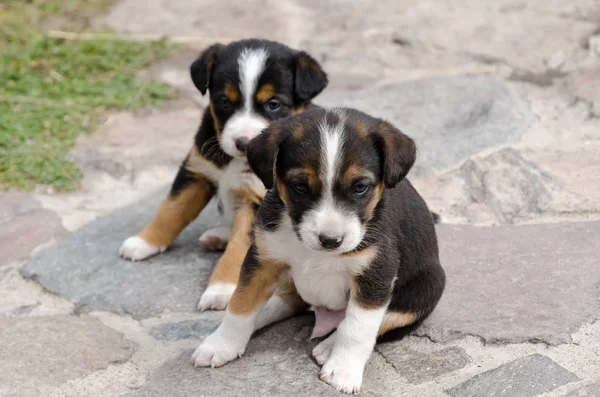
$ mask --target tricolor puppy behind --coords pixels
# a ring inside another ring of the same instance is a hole
[[[318,63],[307,53],[291,49],[282,44],[264,40],[251,39],[234,42],[228,45],[215,44],[206,49],[191,66],[191,76],[194,84],[203,95],[209,92],[210,101],[194,140],[194,144],[181,166],[169,193],[151,223],[136,235],[126,239],[120,250],[120,256],[136,261],[164,251],[190,222],[195,219],[215,194],[221,210],[232,225],[208,230],[198,239],[201,245],[210,249],[226,249],[215,268],[199,304],[200,310],[225,308],[235,288],[242,263],[248,249],[256,211],[265,191],[263,184],[251,171],[246,160],[246,148],[250,140],[255,137],[272,121],[292,115],[311,106],[311,100],[325,88],[328,82],[327,76]]]
[[[445,276],[439,260],[437,240],[432,217],[424,201],[405,177],[415,161],[416,149],[412,140],[388,123],[352,109],[327,110],[316,108],[273,123],[248,145],[248,163],[269,189],[257,214],[254,239],[244,261],[239,282],[220,326],[196,350],[192,358],[195,365],[218,367],[242,355],[253,331],[314,306],[316,319],[313,337],[323,336],[336,329],[332,334],[315,347],[312,353],[321,368],[319,378],[341,391],[352,394],[360,390],[364,368],[378,338],[392,330],[400,331],[414,326],[433,311],[444,290]]]

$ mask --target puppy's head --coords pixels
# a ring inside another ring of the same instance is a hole
[[[210,96],[210,108],[221,147],[228,154],[234,157],[245,158],[245,152],[249,141],[258,135],[271,121],[287,117],[300,111],[317,95],[325,88],[328,82],[326,74],[315,60],[306,53],[293,50],[282,44],[270,41],[253,39],[239,41],[226,45],[215,44],[204,51],[191,66],[191,76],[195,85],[204,96],[208,89]]]
[[[247,154],[250,167],[283,203],[296,234],[303,244],[312,249],[340,253],[351,251],[357,247],[364,237],[368,224],[374,215],[385,188],[392,188],[405,177],[416,159],[416,148],[413,140],[388,123],[352,109],[312,109],[292,117],[274,122],[259,136],[250,143]]]

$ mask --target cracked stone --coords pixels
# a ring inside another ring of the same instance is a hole
[[[474,335],[489,343],[543,342],[554,345],[571,342],[571,334],[583,324],[600,319],[600,302],[598,298],[598,287],[600,283],[600,246],[597,242],[597,237],[600,233],[600,221],[592,222],[564,223],[512,226],[484,227],[441,225],[437,228],[442,262],[447,274],[447,287],[436,309],[415,333],[425,335],[436,341],[448,341],[466,335]]]
[[[105,368],[112,364],[122,363],[130,358],[134,350],[134,343],[124,339],[122,334],[107,327],[97,320],[86,316],[53,316],[13,319],[0,319],[0,360],[2,367],[0,374],[0,395],[14,397],[47,397],[58,385]]]
[[[342,106],[355,107],[373,115],[388,120],[414,139],[419,147],[427,148],[419,152],[416,163],[411,172],[413,178],[441,171],[459,164],[486,148],[518,141],[534,119],[527,103],[508,84],[498,79],[483,77],[447,77],[425,79],[356,91],[328,90],[316,99],[317,103],[332,106]]]
[[[424,383],[435,379],[443,375],[460,369],[464,367],[470,362],[470,358],[462,348],[456,347],[451,347],[431,353],[422,353],[406,347],[406,343],[401,342],[397,343],[389,343],[383,344],[377,347],[379,351],[396,370],[411,383],[418,384]]]
[[[505,364],[495,369],[482,373],[459,385],[446,391],[451,397],[533,397],[552,390],[562,385],[578,380],[577,376],[564,368],[546,356],[539,354],[535,354]]]

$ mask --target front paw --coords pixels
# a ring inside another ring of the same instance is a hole
[[[352,360],[339,360],[332,356],[323,366],[319,374],[320,379],[329,384],[338,391],[349,394],[356,394],[361,388],[364,366],[358,365]]]
[[[204,232],[200,237],[198,241],[199,245],[208,250],[213,251],[221,251],[225,250],[231,236],[232,230],[230,227],[215,227]]]
[[[323,365],[329,358],[331,354],[335,340],[336,334],[335,332],[327,338],[321,342],[312,350],[312,354],[315,359],[319,365]]]
[[[222,366],[238,357],[241,357],[245,351],[245,347],[241,347],[236,346],[230,341],[228,341],[213,333],[205,339],[195,351],[192,356],[192,362],[195,367],[210,367],[214,368]]]
[[[202,295],[198,304],[198,310],[202,311],[209,310],[225,310],[227,305],[231,298],[235,290],[236,286],[232,284],[218,284],[208,287]]]
[[[132,236],[125,240],[122,245],[119,251],[119,255],[125,259],[129,259],[133,261],[140,261],[145,259],[156,254],[161,253],[165,251],[167,247],[163,246],[156,247],[149,244],[145,240],[138,236]]]

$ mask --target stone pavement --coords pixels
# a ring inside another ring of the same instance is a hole
[[[152,33],[197,37],[204,43],[140,74],[165,81],[181,90],[181,97],[160,110],[113,114],[94,135],[82,139],[71,154],[84,173],[83,188],[75,193],[0,194],[0,397],[199,396],[294,396],[339,395],[317,378],[318,367],[309,354],[315,342],[307,341],[313,318],[307,314],[258,332],[244,357],[220,369],[194,369],[187,360],[199,341],[216,327],[223,313],[196,313],[195,306],[218,254],[203,252],[195,242],[200,233],[219,222],[211,210],[202,215],[165,254],[141,263],[126,262],[115,255],[121,242],[150,218],[191,141],[205,103],[189,82],[187,67],[208,40],[265,36],[311,51],[331,75],[331,85],[319,99],[320,104],[353,106],[390,120],[416,139],[419,149],[418,163],[409,176],[431,206],[445,218],[438,230],[442,259],[448,275],[447,290],[434,314],[412,335],[401,341],[378,345],[367,366],[362,396],[467,397],[559,397],[600,396],[600,158],[600,5],[596,0],[534,1],[385,0],[380,2],[264,0],[234,1],[124,0],[96,22],[125,33]]]

